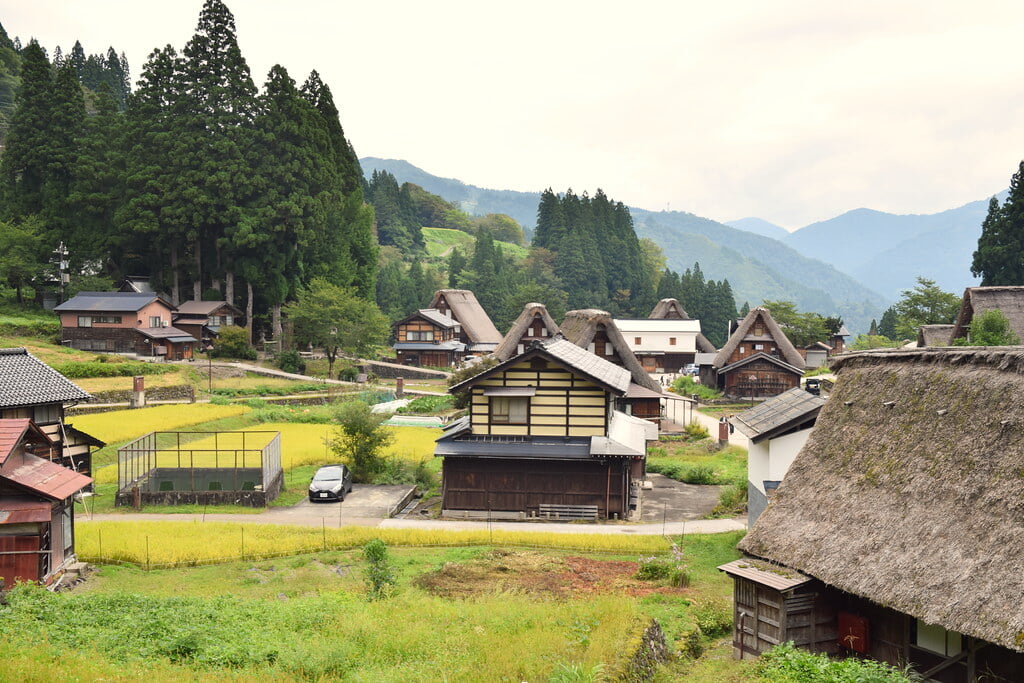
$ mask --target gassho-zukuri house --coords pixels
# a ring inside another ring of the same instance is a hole
[[[640,515],[640,492],[645,473],[647,440],[657,440],[658,426],[619,410],[632,383],[629,371],[558,336],[544,341],[535,341],[523,352],[449,389],[453,392],[469,392],[470,415],[449,425],[437,442],[434,456],[443,458],[442,508],[444,516],[514,518],[534,517],[632,519]]]
[[[838,655],[861,655],[901,666],[908,663],[925,679],[947,683],[1024,681],[1024,387],[1024,347],[959,347],[854,353],[832,360],[839,377],[835,389],[817,417],[816,425],[763,514],[739,547],[748,557],[719,567],[734,578],[734,648],[738,657],[753,657],[781,642]]]

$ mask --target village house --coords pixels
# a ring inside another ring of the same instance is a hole
[[[998,310],[1008,319],[1010,330],[1024,341],[1024,286],[985,286],[983,287],[970,287],[965,290],[960,310],[950,335],[950,341],[962,338],[969,338],[970,326],[975,316],[989,311]]]
[[[639,517],[641,482],[645,476],[646,441],[657,439],[656,425],[621,412],[622,402],[632,384],[630,372],[558,336],[533,343],[523,352],[451,388],[452,393],[469,392],[470,415],[449,425],[437,443],[434,456],[443,458],[442,509],[446,516],[523,518],[532,517],[634,519]]]
[[[499,332],[471,290],[443,289],[436,292],[428,308],[435,309],[455,320],[461,327],[458,340],[467,345],[464,353],[468,355],[481,356],[492,353],[503,339],[503,335]]]
[[[192,358],[197,338],[171,325],[176,307],[158,294],[130,292],[82,292],[53,309],[60,314],[62,343],[75,349],[113,353],[133,353],[139,356],[159,357],[168,360],[184,360]]]
[[[798,388],[793,388],[754,407],[731,417],[729,421],[748,437],[748,526],[752,527],[765,508],[794,459],[808,439],[825,399]]]
[[[767,398],[798,386],[805,368],[805,361],[773,318],[767,308],[759,307],[753,309],[740,321],[726,343],[716,356],[712,365],[714,385],[728,396],[743,398]]]
[[[787,639],[814,651],[862,655],[901,666],[909,663],[924,679],[952,683],[1020,681],[1024,665],[1024,615],[1020,574],[1024,529],[1021,480],[1024,446],[1024,348],[1016,347],[898,350],[854,353],[832,360],[839,379],[811,434],[764,513],[738,547],[749,557],[721,566],[735,581],[734,647],[737,657],[752,657]]]
[[[624,410],[629,414],[659,423],[661,419],[663,393],[661,385],[642,367],[609,313],[594,309],[583,309],[567,312],[560,329],[567,340],[627,370],[631,378],[631,384],[623,403]]]
[[[523,353],[533,341],[542,341],[552,337],[560,331],[559,327],[547,310],[544,304],[532,302],[526,304],[523,310],[513,323],[509,331],[495,350],[493,356],[500,361],[507,360],[513,356]]]
[[[798,352],[804,357],[806,368],[816,368],[825,365],[833,352],[833,348],[823,342],[818,341],[808,345]]]
[[[35,427],[45,433],[54,445],[49,451],[49,457],[58,464],[85,475],[91,475],[91,449],[105,446],[103,442],[75,428],[65,421],[65,408],[92,397],[55,370],[30,354],[23,348],[0,349],[0,419],[31,419]]]
[[[61,447],[29,418],[13,419],[0,419],[0,585],[10,588],[16,581],[31,581],[49,584],[58,579],[75,560],[73,495],[93,482],[90,478],[51,461],[54,451]]]
[[[918,327],[917,348],[950,346],[952,341],[952,335],[955,326],[951,324],[931,324]]]
[[[465,354],[466,344],[460,340],[462,329],[460,324],[449,316],[435,309],[420,309],[413,314],[393,324],[394,349],[398,363],[406,365],[420,366],[451,367],[461,362]]]
[[[241,327],[245,326],[244,314],[239,308],[228,302],[222,301],[189,301],[181,304],[172,315],[172,322],[173,326],[198,340],[198,350],[205,350],[214,344],[221,328],[228,326],[237,326]]]
[[[850,336],[850,333],[845,324],[841,324],[839,328],[830,338],[831,346],[830,356],[845,353],[846,351],[846,338]]]
[[[652,320],[688,322],[698,322],[697,331],[693,339],[694,350],[692,354],[688,351],[682,351],[678,348],[678,335],[668,334],[667,345],[660,372],[677,373],[682,371],[687,364],[697,364],[698,356],[702,354],[713,354],[718,351],[715,347],[703,334],[698,321],[694,321],[675,298],[667,298],[659,301],[649,315],[647,320]],[[636,347],[632,347],[639,357],[641,353],[637,351],[638,346],[643,345],[646,340],[641,339]],[[625,328],[619,325],[627,342],[630,336]],[[640,359],[646,370],[652,364],[648,360],[646,364]],[[677,344],[672,343],[672,337],[677,337]],[[660,341],[662,346],[665,346],[663,336]]]

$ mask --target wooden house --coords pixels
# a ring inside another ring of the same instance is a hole
[[[32,581],[48,584],[56,579],[75,561],[73,496],[91,483],[91,479],[51,461],[51,452],[60,447],[28,418],[13,419],[0,419],[0,584],[10,588],[16,581]]]
[[[461,362],[465,354],[466,344],[460,340],[462,329],[460,324],[449,316],[435,309],[421,309],[393,325],[394,348],[398,363],[407,365],[420,366],[450,367]]]
[[[58,372],[30,354],[23,348],[0,349],[0,419],[29,419],[55,443],[49,454],[56,463],[86,475],[91,475],[91,450],[104,446],[103,442],[75,428],[65,420],[65,407],[92,397]]]
[[[609,313],[594,309],[583,309],[568,312],[561,326],[561,332],[567,340],[629,371],[632,383],[624,403],[625,409],[629,414],[659,423],[662,411],[662,387],[641,365]]]
[[[183,360],[192,358],[197,338],[171,325],[176,307],[158,294],[130,292],[82,292],[54,309],[60,315],[62,343],[76,349],[114,353],[131,353],[141,356],[161,357],[167,360]]]
[[[1015,347],[875,351],[848,354],[832,361],[838,377],[834,392],[819,413],[816,426],[768,506],[739,547],[765,570],[760,575],[723,566],[735,579],[736,611],[734,642],[739,656],[754,656],[776,642],[793,639],[811,649],[844,655],[856,653],[898,665],[910,664],[925,680],[959,683],[1020,681],[1024,666],[1024,605],[1020,575],[1024,530],[1021,475],[1024,446],[1024,349]],[[778,576],[799,572],[800,586],[778,585]],[[793,628],[811,626],[797,639]]]
[[[696,353],[707,348],[699,341],[702,337],[700,323],[696,320],[668,319],[649,319],[616,319],[615,323],[628,347],[636,357],[645,371],[650,374],[673,374],[680,373],[686,365],[694,363]]]
[[[769,499],[784,477],[791,463],[808,439],[825,399],[798,388],[793,388],[731,418],[730,422],[748,437],[748,527],[754,524],[767,505]]]
[[[841,354],[846,352],[846,338],[850,336],[850,333],[845,324],[841,324],[839,328],[830,338],[830,342],[831,350],[829,355]]]
[[[767,308],[758,307],[751,310],[738,324],[726,343],[716,356],[713,364],[716,386],[728,396],[746,398],[765,398],[776,395],[798,386],[805,367],[805,361],[773,318]]]
[[[535,341],[523,352],[451,388],[452,392],[468,391],[470,398],[470,415],[450,425],[436,444],[435,456],[444,458],[442,477],[442,509],[449,516],[633,518],[640,514],[640,486],[645,474],[646,441],[658,438],[655,425],[618,410],[632,383],[628,371],[558,336],[544,341]]]
[[[429,307],[437,310],[442,314],[450,317],[460,324],[459,340],[466,345],[465,354],[480,356],[493,353],[504,337],[497,329],[471,290],[443,289],[436,292]]]
[[[806,368],[816,368],[825,365],[833,352],[833,348],[821,341],[816,341],[799,351],[804,358]]]
[[[691,320],[690,316],[675,298],[667,298],[659,301],[649,315],[648,319],[673,320]],[[699,330],[695,338],[695,355],[706,353],[714,354],[718,351],[713,344]],[[696,364],[696,358],[685,362]],[[678,368],[671,372],[679,372]]]
[[[513,323],[510,329],[493,353],[494,357],[501,361],[507,360],[513,356],[524,353],[533,341],[543,341],[554,336],[559,333],[560,329],[547,310],[544,304],[533,302],[525,305],[523,310]]]
[[[975,315],[998,309],[1008,320],[1010,330],[1024,341],[1024,286],[986,286],[984,287],[970,287],[965,290],[960,310],[954,324],[950,339],[970,338],[970,325]]]
[[[150,280],[149,276],[127,276],[122,279],[118,285],[118,291],[129,293],[155,293]]]
[[[199,349],[203,350],[216,343],[216,338],[221,327],[230,326],[238,326],[242,328],[245,324],[244,313],[237,307],[226,301],[189,301],[181,304],[173,314],[172,321],[173,326],[198,340]]]

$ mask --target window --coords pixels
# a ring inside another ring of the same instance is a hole
[[[915,618],[912,641],[917,647],[937,654],[949,657],[958,654],[962,651],[962,642],[960,633],[949,631],[940,626],[928,624]]]
[[[150,316],[149,321],[149,328],[157,328],[162,327],[162,318],[159,316]]]
[[[742,354],[746,352],[745,346],[742,346],[742,344],[739,348],[739,352]]]
[[[512,397],[492,396],[490,400],[491,410],[491,422],[497,424],[526,424],[528,415],[529,397]]]
[[[606,342],[605,345],[605,355],[609,356],[613,355],[614,351],[613,344],[612,346],[611,342]]]
[[[671,337],[670,336],[669,341],[670,346],[675,346],[676,344],[676,339],[675,337]]]
[[[92,316],[78,316],[78,327],[83,328],[88,328],[92,326]]]
[[[642,338],[640,337],[635,337],[634,340],[635,345],[639,346],[640,345],[642,344]]]
[[[408,341],[434,341],[434,330],[408,330],[406,336]]]
[[[754,344],[754,350],[759,351],[763,350],[764,346],[763,344]]]
[[[33,421],[37,424],[46,424],[58,422],[60,418],[60,408],[59,404],[49,404],[43,405],[35,406],[33,410]]]

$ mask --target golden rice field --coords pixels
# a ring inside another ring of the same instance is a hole
[[[77,428],[104,441],[108,444],[131,440],[153,431],[171,431],[214,420],[241,415],[251,410],[245,405],[220,405],[197,403],[154,406],[145,408],[75,416],[67,421]]]
[[[493,530],[454,531],[415,529],[386,529],[356,526],[333,528],[189,521],[185,522],[108,521],[94,522],[80,520],[76,526],[76,551],[82,561],[102,563],[128,562],[151,568],[214,564],[242,559],[257,559],[334,549],[356,548],[377,537],[390,546],[424,547],[489,545],[645,554],[661,553],[669,550],[669,542],[660,536],[603,534],[568,534]]]

